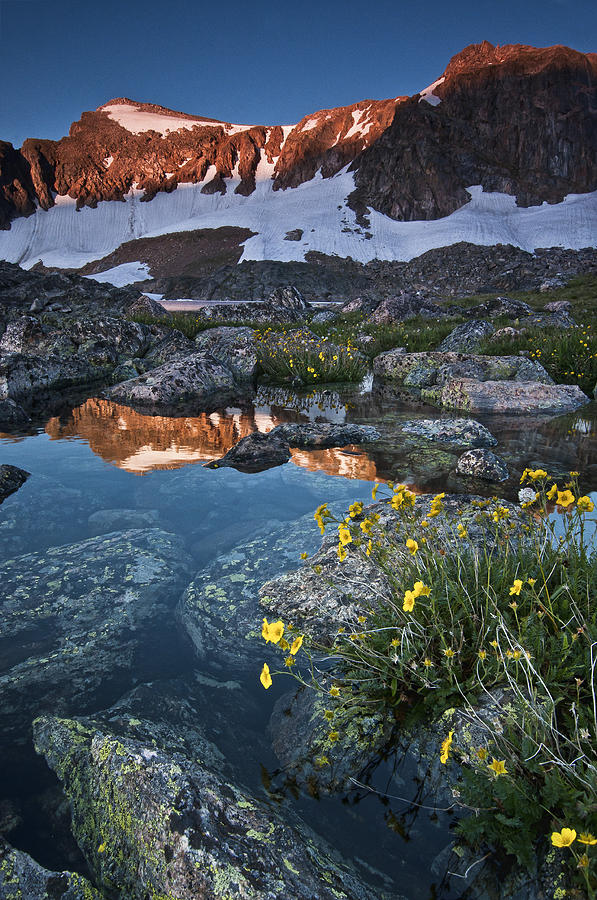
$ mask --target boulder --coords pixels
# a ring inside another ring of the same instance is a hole
[[[242,439],[219,460],[207,463],[205,467],[212,468],[232,467],[246,473],[257,473],[276,466],[285,464],[291,457],[289,446],[283,436],[271,433],[253,432]]]
[[[495,330],[494,326],[487,322],[482,320],[474,320],[463,323],[455,328],[438,346],[437,350],[442,352],[449,351],[464,353],[473,352],[478,349],[484,340],[493,334]]]
[[[41,392],[87,383],[91,383],[108,377],[114,366],[106,364],[95,365],[78,356],[28,356],[21,354],[13,354],[0,358],[0,400],[30,400]]]
[[[440,386],[455,378],[466,378],[480,381],[492,381],[541,382],[548,385],[554,383],[544,368],[540,363],[520,356],[492,356],[435,351],[427,353],[423,352],[406,353],[399,349],[386,351],[373,359],[373,372],[376,380],[403,384],[408,387],[431,388],[436,385]]]
[[[255,334],[252,328],[248,327],[221,327],[206,329],[198,334],[195,339],[195,348],[209,353],[233,372],[237,380],[252,380],[257,373],[258,367],[258,360]]]
[[[558,313],[563,312],[569,312],[571,308],[571,301],[565,300],[557,300],[545,304],[544,309],[550,312]]]
[[[498,296],[464,310],[464,314],[478,319],[486,317],[493,318],[504,318],[517,319],[534,314],[534,310],[525,302],[504,297]]]
[[[143,294],[125,306],[123,311],[126,316],[131,319],[138,317],[145,316],[161,320],[171,320],[171,314],[162,304]]]
[[[367,321],[380,325],[389,324],[396,324],[411,318],[421,316],[427,318],[443,318],[452,314],[437,304],[432,302],[418,294],[406,292],[400,295],[383,300],[368,317]]]
[[[69,714],[129,685],[132,680],[160,671],[160,653],[155,645],[158,632],[161,652],[174,635],[173,608],[190,577],[189,562],[180,539],[156,528],[120,532],[17,557],[0,564],[0,581],[3,587],[3,620],[0,674],[0,725],[5,736],[17,733],[22,740],[35,715],[49,711]]]
[[[30,476],[30,473],[11,465],[3,464],[0,467],[0,503],[10,495],[18,490]]]
[[[10,846],[4,839],[0,837],[0,899],[9,900],[54,900],[103,900],[102,896],[85,877],[79,874],[65,871],[59,872],[49,871],[38,864],[27,854]]]
[[[146,900],[147,896],[175,897],[179,900],[221,900],[225,897],[280,900],[381,900],[383,893],[369,889],[324,842],[287,810],[284,821],[273,805],[259,800],[217,772],[179,753],[167,752],[143,741],[118,737],[92,722],[60,719],[48,716],[35,720],[35,747],[57,774],[71,803],[73,830],[97,883],[105,890],[133,900]]]
[[[358,312],[369,316],[380,304],[379,298],[367,297],[357,297],[344,302],[341,306],[339,311],[343,315]]]
[[[31,351],[35,352],[35,348],[42,338],[43,334],[41,326],[38,319],[32,316],[25,316],[8,323],[6,330],[0,339],[0,356],[4,356],[14,354],[26,354]]]
[[[158,339],[143,356],[142,361],[145,369],[149,369],[158,367],[170,362],[186,357],[196,352],[196,345],[189,339],[179,331],[175,329],[169,329],[166,334]]]
[[[147,373],[114,386],[107,392],[110,399],[130,405],[144,407],[172,407],[189,400],[200,404],[234,394],[236,390],[236,383],[232,371],[208,353],[200,351],[178,360],[160,366]]]
[[[290,285],[285,287],[278,287],[273,290],[266,301],[266,305],[270,306],[280,311],[280,309],[297,312],[304,312],[310,309],[310,305],[303,297],[299,290],[295,287]]]
[[[482,448],[469,450],[460,457],[457,464],[456,470],[458,474],[475,477],[494,482],[500,482],[508,479],[509,475],[506,464],[497,456],[489,450]]]
[[[515,414],[547,414],[558,415],[577,410],[590,401],[577,385],[556,385],[530,381],[479,381],[468,378],[459,379],[455,378],[443,384],[439,393],[428,394],[421,392],[425,398],[446,408],[480,412]]]
[[[497,440],[485,426],[473,419],[467,418],[445,418],[440,419],[419,419],[403,423],[402,428],[403,432],[420,436],[432,441],[447,444],[454,444],[473,448],[488,447],[497,445]]]
[[[280,437],[286,441],[290,447],[305,449],[319,449],[345,446],[349,444],[358,444],[367,443],[379,440],[381,436],[375,427],[353,424],[313,423],[306,424],[285,423],[274,428],[269,434],[269,438]]]
[[[314,324],[329,324],[337,321],[339,314],[338,312],[332,309],[326,309],[318,312],[312,317],[311,322]]]

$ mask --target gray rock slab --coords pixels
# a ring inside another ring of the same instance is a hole
[[[174,406],[185,401],[206,402],[215,398],[233,394],[236,388],[236,382],[230,369],[209,354],[202,352],[196,352],[189,356],[160,366],[145,374],[114,386],[108,392],[108,396],[115,401],[142,407]]]
[[[258,358],[255,334],[252,328],[248,327],[221,327],[206,329],[198,334],[195,339],[195,347],[210,354],[229,368],[238,380],[252,380],[257,373],[258,367]]]
[[[27,854],[12,847],[0,836],[0,900],[52,900],[57,897],[61,900],[103,900],[102,896],[85,877],[79,874],[65,871],[53,872],[42,867]]]
[[[529,415],[538,414],[547,414],[558,415],[577,410],[590,401],[577,385],[558,385],[529,381],[497,381],[489,380],[481,382],[469,378],[455,379],[446,382],[436,394],[423,391],[423,397],[431,402],[446,408],[465,410],[473,412],[486,412]]]
[[[231,467],[244,472],[257,473],[284,464],[291,458],[289,443],[279,434],[274,434],[275,429],[269,433],[255,432],[243,438],[220,459],[207,464],[206,468],[214,468]]]
[[[311,449],[319,449],[345,446],[349,444],[359,444],[373,442],[379,440],[381,436],[375,427],[355,424],[313,423],[305,424],[285,423],[277,426],[268,434],[272,436],[281,436],[292,448]]]
[[[494,482],[499,482],[507,480],[509,476],[508,470],[506,464],[498,456],[488,449],[480,448],[478,449],[472,449],[466,452],[459,458],[456,469],[458,474],[475,477]]]

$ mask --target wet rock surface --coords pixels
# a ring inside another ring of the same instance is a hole
[[[10,429],[24,427],[31,421],[30,418],[22,407],[10,399],[0,400],[0,428],[5,428]]]
[[[15,558],[0,564],[0,575],[4,597],[0,686],[2,732],[25,734],[33,716],[43,711],[67,713],[86,708],[102,691],[120,691],[144,670],[162,666],[167,658],[166,648],[174,635],[173,610],[190,576],[190,563],[179,538],[158,529],[124,531]],[[164,658],[153,656],[156,628],[162,633]]]
[[[499,482],[507,480],[509,475],[506,463],[488,449],[471,449],[463,454],[459,459],[457,464],[456,471],[460,474],[475,477],[494,482]]]
[[[58,900],[102,900],[102,896],[87,879],[77,873],[67,872],[51,872],[36,863],[29,855],[10,846],[4,839],[0,836],[0,898],[6,900]]]
[[[350,444],[357,444],[373,442],[379,440],[380,435],[375,427],[352,424],[340,424],[324,423],[302,424],[287,423],[276,426],[269,434],[270,438],[276,436],[285,440],[291,448],[314,449],[341,447]]]
[[[420,419],[402,423],[402,431],[411,434],[420,436],[435,442],[471,447],[489,447],[497,445],[497,440],[485,426],[473,419],[459,418],[443,418],[439,419]]]
[[[281,434],[255,432],[243,438],[220,459],[207,464],[208,468],[232,467],[244,472],[259,472],[276,466],[285,464],[291,457],[289,445]]]
[[[295,817],[287,816],[284,822],[275,810],[205,766],[176,753],[167,753],[142,741],[120,738],[90,722],[43,717],[35,721],[35,746],[58,775],[71,802],[73,830],[97,881],[109,891],[116,887],[128,897],[144,900],[149,890],[184,900],[200,896],[210,900],[221,900],[223,896],[285,898],[290,896],[310,900],[373,898],[383,896],[368,889],[321,840]]]
[[[443,407],[481,412],[516,414],[547,414],[558,415],[576,410],[588,403],[589,399],[577,385],[556,385],[530,381],[519,382],[513,381],[478,381],[468,378],[455,378],[443,385],[439,394],[434,393],[433,400]]]
[[[3,464],[0,467],[0,503],[9,496],[18,490],[30,476],[30,473],[11,465]]]

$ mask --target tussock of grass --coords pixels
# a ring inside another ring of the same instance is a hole
[[[205,330],[224,326],[231,327],[237,327],[246,326],[253,327],[253,323],[242,321],[229,321],[207,320],[203,319],[192,312],[173,312],[169,319],[156,318],[146,314],[135,315],[131,320],[140,324],[155,325],[179,331],[187,337],[192,340],[201,332]]]

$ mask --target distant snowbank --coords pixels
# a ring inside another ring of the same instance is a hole
[[[107,283],[120,287],[140,281],[149,280],[153,277],[149,274],[149,268],[148,264],[140,262],[127,262],[95,274],[84,276],[101,283]]]
[[[311,250],[365,262],[375,259],[407,261],[428,250],[462,241],[483,245],[510,243],[532,252],[537,247],[561,246],[572,250],[594,245],[597,232],[597,193],[568,196],[561,204],[520,209],[510,195],[483,192],[479,186],[469,188],[471,201],[446,218],[431,221],[397,222],[378,212],[370,212],[370,229],[359,228],[345,200],[354,188],[353,175],[344,170],[333,178],[323,180],[320,175],[294,189],[273,191],[271,180],[258,181],[256,191],[247,198],[233,193],[239,179],[227,179],[227,194],[202,195],[200,185],[183,184],[170,194],[159,192],[151,202],[140,202],[141,191],[132,191],[124,202],[104,201],[95,209],[84,208],[77,212],[73,203],[59,197],[57,206],[14,221],[9,231],[0,231],[0,257],[28,268],[41,260],[45,265],[76,268],[103,257],[126,241],[181,231],[228,226],[246,227],[258,233],[245,242],[241,260],[303,261],[306,252]],[[301,241],[284,241],[287,231],[303,229]],[[139,263],[131,263],[131,280],[138,280]]]

